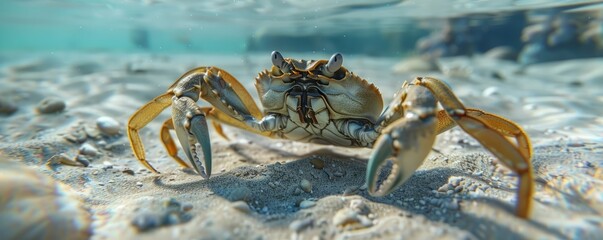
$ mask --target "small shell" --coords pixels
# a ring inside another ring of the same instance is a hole
[[[302,179],[300,183],[300,185],[301,189],[308,193],[312,193],[312,186],[311,182],[306,179]]]

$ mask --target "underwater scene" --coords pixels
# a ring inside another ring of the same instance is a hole
[[[340,1],[295,0],[96,0],[1,0],[0,11],[0,239],[600,239],[603,234],[603,1],[556,0],[358,0]]]

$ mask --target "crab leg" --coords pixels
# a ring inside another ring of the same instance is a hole
[[[144,147],[140,138],[139,131],[141,129],[160,114],[163,110],[171,105],[171,99],[173,95],[168,92],[157,97],[142,107],[136,112],[131,116],[128,122],[127,134],[130,141],[133,152],[136,158],[148,169],[155,173],[158,173],[158,171],[152,167],[145,157]]]
[[[374,150],[369,159],[366,180],[368,184],[368,189],[370,194],[376,196],[382,196],[387,194],[394,190],[407,180],[423,162],[426,157],[429,153],[437,135],[436,128],[437,119],[436,116],[436,101],[434,97],[428,89],[420,86],[406,84],[401,93],[403,97],[400,106],[403,108],[404,116],[390,124],[384,129],[374,145]],[[376,184],[379,177],[380,170],[387,162],[389,157],[393,157],[391,171],[381,185]]]
[[[178,150],[169,132],[169,130],[175,130],[172,118],[168,118],[163,124],[160,131],[160,137],[163,144],[168,153],[169,157],[170,156],[183,167],[187,168],[189,167],[178,155]]]
[[[209,177],[211,173],[211,149],[207,123],[207,119],[211,119],[247,130],[261,135],[270,136],[275,128],[280,126],[276,123],[280,120],[270,115],[264,117],[250,95],[237,80],[225,71],[215,67],[204,67],[191,70],[182,76],[170,89],[174,94],[172,101],[172,116],[173,126],[180,144],[184,148],[185,154],[196,171],[204,177]],[[199,107],[196,103],[200,98],[208,102],[213,106],[209,108]],[[201,147],[203,158],[203,164],[198,158],[196,148],[197,142]],[[220,136],[224,134],[219,124],[213,124]],[[167,147],[170,141],[165,141]]]
[[[466,132],[472,136],[492,153],[506,166],[517,173],[519,177],[516,215],[523,218],[527,218],[531,210],[532,202],[532,196],[534,191],[532,167],[530,162],[532,151],[529,139],[524,131],[518,126],[510,121],[498,116],[477,110],[470,109],[466,109],[460,101],[444,83],[434,78],[418,78],[413,81],[413,84],[417,84],[430,89],[439,101],[450,118]]]

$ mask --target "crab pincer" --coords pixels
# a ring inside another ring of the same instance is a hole
[[[211,174],[212,160],[210,138],[209,139],[208,127],[205,114],[198,108],[195,101],[187,97],[173,97],[173,110],[172,119],[178,140],[183,148],[188,160],[196,171],[204,178],[209,178]],[[196,145],[198,142],[201,147],[203,158],[203,164],[198,158]]]
[[[423,162],[426,157],[429,153],[437,135],[436,128],[437,119],[436,116],[436,100],[429,90],[421,86],[405,84],[397,95],[402,97],[402,107],[404,112],[404,116],[391,124],[383,130],[383,134],[376,141],[373,152],[369,159],[367,170],[366,178],[369,194],[376,196],[384,196],[396,189],[408,179]],[[389,159],[392,159],[392,165],[388,176],[378,185],[381,170],[387,163]]]

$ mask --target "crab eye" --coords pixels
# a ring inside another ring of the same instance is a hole
[[[284,59],[281,54],[277,51],[273,51],[271,55],[271,59],[274,66],[276,66],[280,68],[283,66],[284,60]]]
[[[330,77],[334,75],[335,72],[341,68],[343,61],[343,59],[342,54],[338,53],[335,53],[329,60],[326,64],[323,69],[323,72],[325,75]]]

